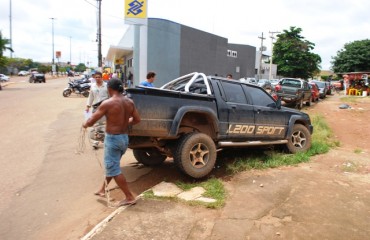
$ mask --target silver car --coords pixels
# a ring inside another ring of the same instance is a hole
[[[0,74],[0,80],[1,82],[5,82],[9,81],[10,77],[6,75],[2,74]]]
[[[265,79],[259,79],[257,85],[265,89],[269,89],[271,90],[272,86],[271,88],[271,84],[269,80]]]

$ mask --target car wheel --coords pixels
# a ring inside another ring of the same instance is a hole
[[[178,142],[175,152],[174,157],[174,161],[178,168],[186,174],[194,178],[201,178],[209,174],[212,170],[215,164],[217,155],[215,143],[213,141],[208,135],[201,133],[190,133],[181,137]]]
[[[146,166],[156,166],[161,164],[166,160],[167,156],[162,154],[158,149],[154,148],[147,148],[143,149],[133,149],[133,154],[136,160]]]
[[[72,92],[71,89],[67,89],[63,91],[63,96],[65,97],[69,97],[70,96]]]
[[[289,151],[290,152],[294,154],[294,153],[307,151],[311,146],[311,135],[308,130],[304,125],[299,124],[295,124],[292,131],[291,135],[289,137],[287,145],[286,145]]]

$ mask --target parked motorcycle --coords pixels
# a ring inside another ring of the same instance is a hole
[[[90,82],[88,79],[82,78],[84,79],[75,80],[71,80],[71,78],[69,78],[68,87],[63,90],[63,95],[64,97],[68,97],[73,93],[81,95],[85,97],[87,97],[89,96],[90,86]]]

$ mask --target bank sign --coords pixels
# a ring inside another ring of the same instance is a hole
[[[136,18],[143,19],[147,18],[147,4],[148,0],[125,0],[125,17],[126,19],[131,18]]]

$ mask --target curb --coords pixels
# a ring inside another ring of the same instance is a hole
[[[97,234],[103,231],[107,224],[108,223],[112,220],[114,219],[114,217],[122,212],[127,208],[131,206],[122,206],[120,207],[119,207],[107,217],[104,219],[99,223],[91,230],[84,236],[79,240],[89,240]],[[140,199],[143,195],[143,193],[136,197],[136,200]]]

